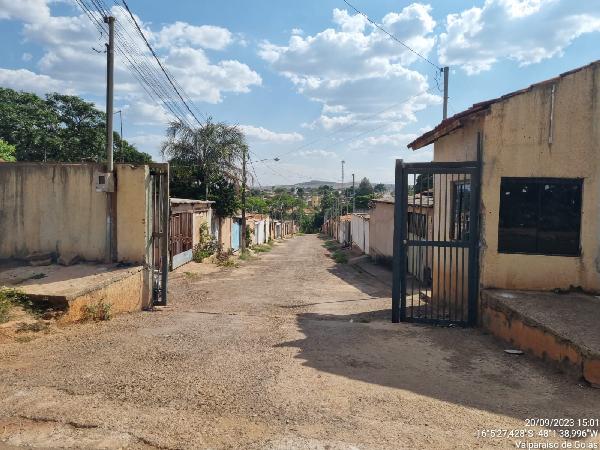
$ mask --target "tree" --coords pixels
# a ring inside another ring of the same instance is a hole
[[[198,170],[194,173],[202,177],[193,181],[203,184],[205,199],[209,199],[211,187],[224,180],[239,184],[241,177],[241,161],[247,146],[244,134],[236,127],[221,123],[214,123],[210,117],[202,126],[192,127],[180,121],[171,122],[167,130],[167,138],[162,147],[163,154],[183,165],[195,166]]]
[[[0,161],[8,162],[12,162],[16,161],[15,155],[16,153],[16,147],[5,142],[4,140],[0,139]]]
[[[240,203],[238,193],[235,184],[231,181],[221,176],[213,183],[212,188],[213,188],[210,200],[216,201],[214,207],[219,219],[235,215],[240,207]]]
[[[298,198],[304,198],[305,192],[304,188],[300,187],[298,187],[296,191],[296,194]]]
[[[100,162],[106,160],[105,114],[97,109],[92,103],[86,102],[79,97],[55,93],[46,95],[45,99],[31,93],[19,92],[10,89],[0,88],[0,138],[17,148],[16,159],[22,161],[60,161],[69,162],[92,161]],[[139,151],[125,140],[121,140],[121,136],[116,132],[114,154],[116,162],[140,163],[151,162],[151,156]]]
[[[387,190],[385,185],[382,183],[378,183],[373,188],[375,193],[380,194],[384,194],[386,191]]]
[[[433,173],[427,173],[425,174],[419,174],[415,180],[415,184],[413,188],[414,193],[419,193],[433,188]]]
[[[375,192],[374,191],[373,187],[368,178],[364,177],[360,182],[356,192],[357,197],[360,196],[364,196],[371,195]]]

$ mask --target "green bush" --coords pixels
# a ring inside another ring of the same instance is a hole
[[[100,300],[98,302],[90,304],[84,306],[83,311],[83,320],[90,321],[106,321],[111,319],[111,309],[112,305],[104,302]]]
[[[200,226],[200,239],[198,244],[194,247],[193,252],[193,260],[200,263],[206,258],[216,253],[219,249],[219,245],[215,237],[210,234],[207,223],[202,223]]]
[[[3,140],[1,138],[0,140],[0,160],[2,160],[8,162],[12,162],[16,161],[16,156],[15,158],[16,151],[16,147],[13,145],[9,144]]]
[[[343,264],[347,263],[348,261],[348,259],[347,255],[343,252],[338,250],[333,253],[332,257],[336,263]]]
[[[23,293],[17,289],[5,287],[0,287],[0,324],[8,321],[10,317],[10,309],[14,306],[21,306],[25,309],[33,312],[35,309],[34,303]]]

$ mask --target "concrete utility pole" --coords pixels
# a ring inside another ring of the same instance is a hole
[[[114,88],[114,26],[115,18],[111,16],[104,18],[104,22],[108,24],[109,32],[109,41],[106,46],[107,52],[107,75],[106,98],[106,140],[107,162],[107,171],[112,173],[114,169],[113,162],[113,118],[114,114],[113,110]]]
[[[114,115],[113,111],[114,93],[114,28],[115,18],[111,16],[104,17],[104,22],[108,24],[109,34],[108,44],[106,44],[107,62],[106,110],[106,136],[107,172],[113,179],[113,192],[107,192],[107,229],[106,262],[109,263],[117,260],[116,229],[116,181],[114,177],[113,144],[113,121]]]
[[[246,181],[246,153],[247,151],[244,147],[243,152],[242,179],[242,188],[241,192],[242,204],[242,215],[241,238],[241,244],[242,252],[246,252]]]
[[[353,205],[353,214],[355,211],[355,175],[353,172],[352,177],[352,187]]]
[[[449,71],[449,67],[447,66],[442,69],[443,70],[444,80],[444,88],[443,109],[443,119],[447,119],[448,101],[448,91]]]
[[[343,213],[343,208],[345,195],[344,186],[344,169],[345,161],[343,160],[341,161],[342,173],[342,192],[343,196],[342,198],[341,213]]]

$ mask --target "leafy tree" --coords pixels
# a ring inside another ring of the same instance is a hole
[[[387,190],[385,185],[382,183],[378,183],[373,188],[375,193],[380,194],[384,194],[386,191]]]
[[[374,194],[374,189],[368,178],[364,177],[360,182],[356,192],[357,197],[359,196],[363,196],[370,195]]]
[[[236,187],[234,183],[222,176],[213,183],[213,188],[210,200],[216,201],[214,207],[219,218],[232,216],[236,214],[241,205]]]
[[[419,174],[415,180],[415,184],[413,188],[414,193],[419,193],[433,188],[433,173],[427,173],[425,174]]]
[[[298,187],[296,191],[296,194],[298,198],[304,198],[305,192],[304,188],[300,187]]]
[[[267,214],[269,211],[269,206],[266,200],[259,196],[250,196],[246,199],[246,203],[248,211],[261,214]]]
[[[194,180],[204,186],[204,196],[207,200],[210,196],[210,188],[220,183],[222,188],[223,180],[239,183],[241,176],[241,162],[243,155],[247,150],[247,146],[244,134],[236,127],[221,123],[215,123],[210,118],[201,126],[192,128],[180,121],[172,122],[167,130],[167,138],[162,147],[163,154],[182,163],[199,168],[196,174],[201,175],[201,179]]]
[[[105,114],[95,108],[93,104],[85,101],[79,97],[55,93],[47,95],[45,99],[31,93],[19,92],[10,89],[0,88],[0,138],[17,147],[16,160],[31,161],[62,161],[69,162],[92,161],[106,161],[105,141]],[[116,133],[114,133],[114,156],[116,162],[140,163],[151,162],[150,155],[140,152]]]
[[[0,161],[11,162],[16,161],[15,155],[16,151],[16,150],[15,146],[9,144],[4,141],[5,140],[0,139]]]

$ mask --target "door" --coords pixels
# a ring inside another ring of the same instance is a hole
[[[405,164],[399,159],[396,163],[396,179],[394,243],[394,278],[392,310],[392,321],[422,322],[443,325],[454,324],[464,326],[475,324],[477,318],[479,229],[479,166],[478,162],[422,163]]]
[[[233,219],[232,221],[231,236],[231,246],[234,251],[235,251],[239,250],[240,246],[240,241],[241,227],[240,223],[238,219]]]

